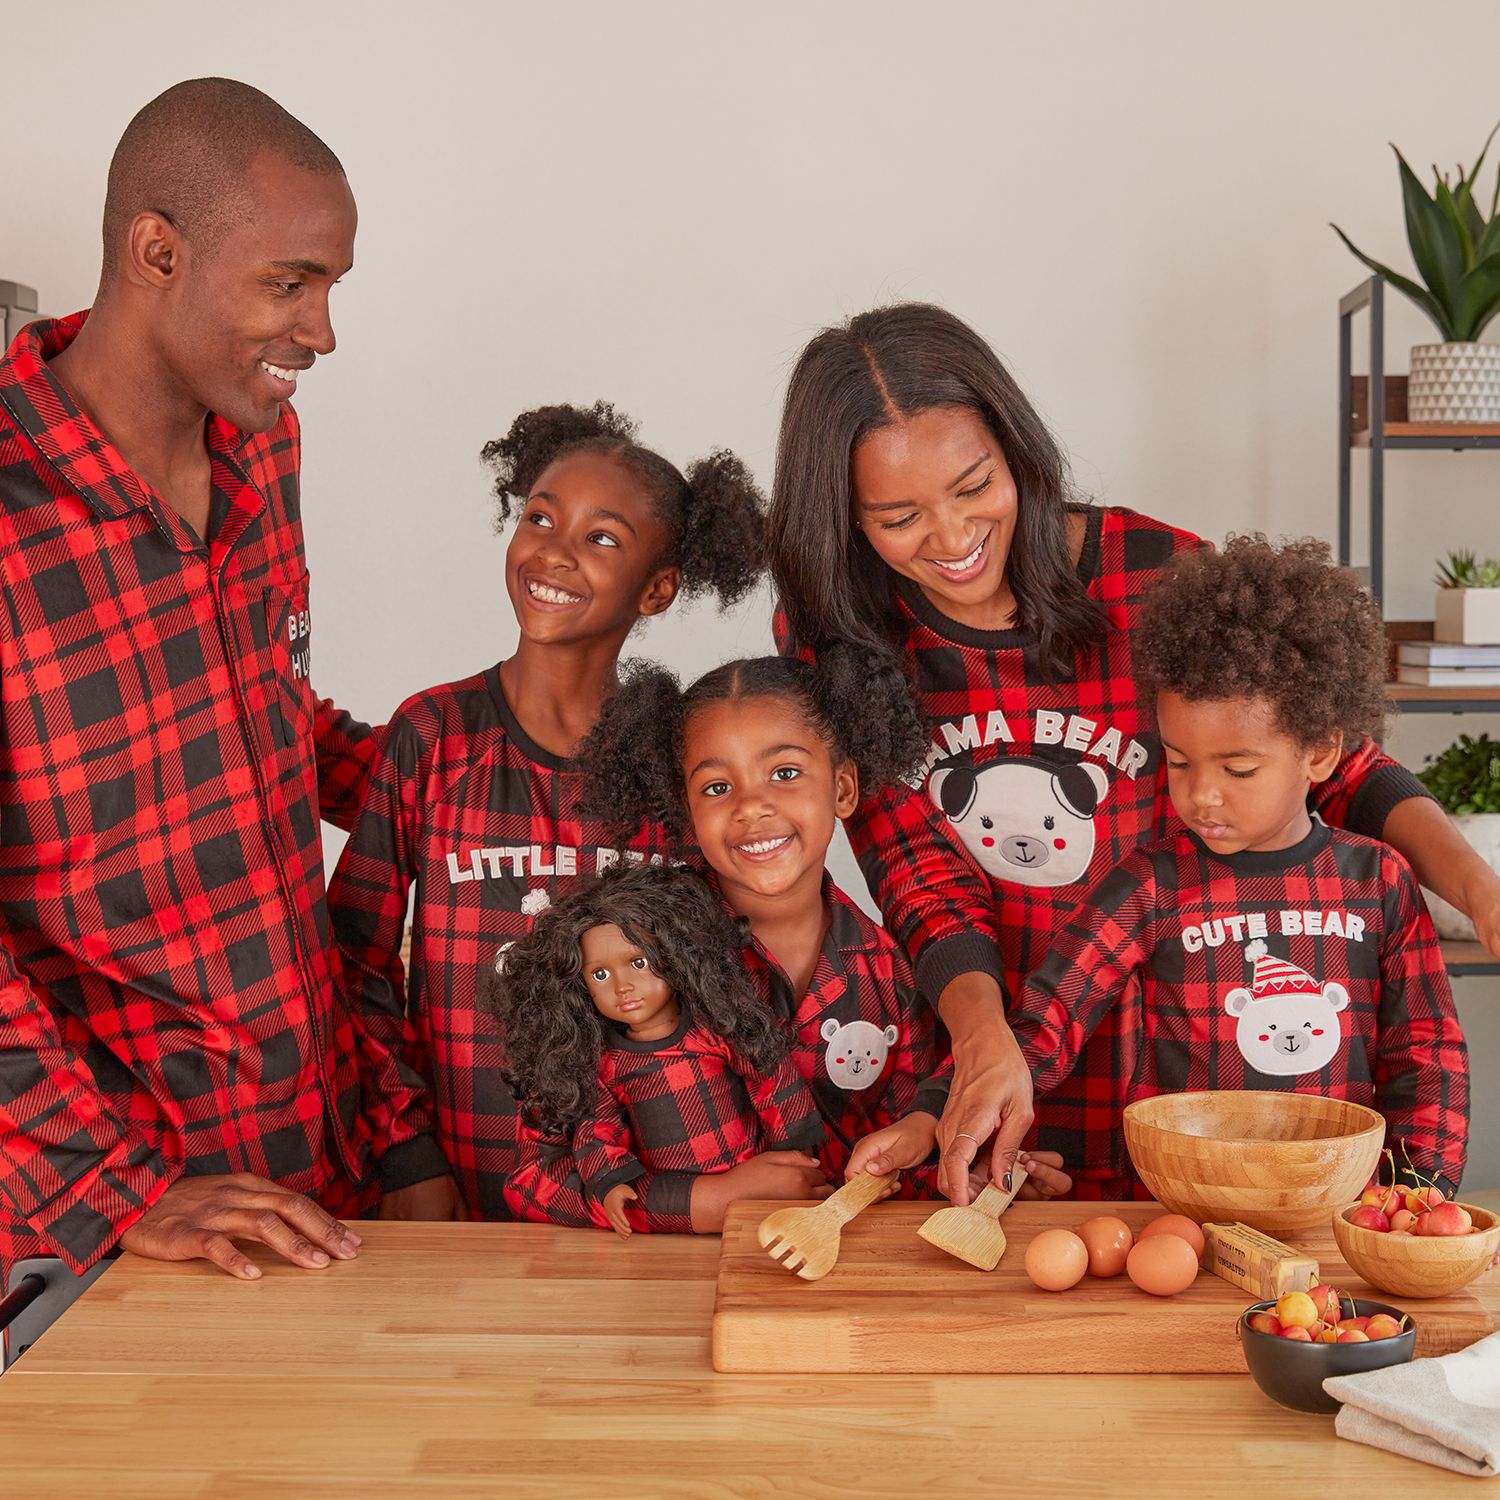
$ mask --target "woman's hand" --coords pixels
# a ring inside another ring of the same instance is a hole
[[[976,1157],[988,1146],[989,1173],[1004,1186],[1033,1119],[1031,1076],[1019,1047],[1004,1018],[1003,1000],[998,982],[986,974],[970,973],[953,980],[943,991],[938,1008],[953,1041],[954,1075],[947,1106],[937,1129],[941,1151],[938,1186],[957,1206],[971,1201],[970,1172]]]
[[[1485,867],[1474,872],[1469,882],[1465,910],[1474,924],[1479,942],[1496,958],[1500,958],[1500,875]]]
[[[864,1173],[881,1176],[920,1165],[931,1155],[935,1142],[938,1123],[936,1117],[924,1112],[913,1112],[894,1124],[867,1134],[855,1143],[846,1166],[845,1180],[849,1181]]]

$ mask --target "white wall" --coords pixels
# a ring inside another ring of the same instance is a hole
[[[514,642],[477,450],[524,406],[607,396],[641,419],[645,438],[679,461],[730,444],[768,480],[782,383],[802,342],[821,325],[880,300],[915,296],[944,302],[988,334],[1070,448],[1081,487],[1216,537],[1231,529],[1334,533],[1336,299],[1365,275],[1326,225],[1334,218],[1370,253],[1407,265],[1390,139],[1415,163],[1469,161],[1500,110],[1500,14],[1489,0],[1449,0],[1431,17],[1402,4],[1025,3],[919,5],[872,0],[722,6],[643,0],[627,5],[314,3],[279,12],[165,0],[145,12],[98,0],[59,0],[7,18],[7,80],[0,111],[11,156],[0,214],[0,275],[37,286],[51,311],[86,305],[94,287],[105,168],[117,135],[139,104],[182,77],[225,72],[266,88],[341,154],[362,208],[357,267],[334,303],[341,350],[304,383],[305,497],[319,689],[373,719],[413,690],[499,660]],[[1394,455],[1388,474],[1391,614],[1430,616],[1431,556],[1452,544],[1500,549],[1500,456]],[[688,673],[767,644],[763,598],[726,620],[674,611],[637,641]],[[1481,1082],[1500,1057],[1500,983],[1473,979],[1458,986]],[[1500,1185],[1500,1114],[1479,1100],[1472,1186]],[[1391,312],[1395,368],[1430,330],[1400,303]],[[1446,744],[1445,720],[1398,731],[1397,753]]]

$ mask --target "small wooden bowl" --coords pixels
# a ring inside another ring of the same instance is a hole
[[[1391,1234],[1352,1225],[1345,1216],[1361,1205],[1355,1202],[1334,1215],[1331,1223],[1340,1253],[1350,1268],[1372,1288],[1409,1298],[1429,1298],[1443,1296],[1469,1284],[1485,1271],[1500,1244],[1500,1217],[1481,1208],[1459,1202],[1471,1217],[1476,1233],[1447,1237],[1424,1237],[1409,1233]]]
[[[1376,1166],[1386,1131],[1385,1120],[1373,1110],[1347,1101],[1276,1091],[1207,1091],[1163,1095],[1134,1102],[1124,1110],[1124,1131],[1129,1154],[1144,1183],[1163,1205],[1200,1223],[1236,1220],[1274,1236],[1312,1227],[1363,1191]]]

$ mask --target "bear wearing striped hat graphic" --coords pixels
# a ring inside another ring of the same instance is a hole
[[[1265,942],[1258,939],[1245,947],[1246,959],[1254,965],[1251,987],[1236,987],[1224,998],[1225,1011],[1237,1018],[1236,1042],[1248,1065],[1268,1075],[1301,1075],[1321,1071],[1337,1054],[1342,1034],[1339,1013],[1349,1006],[1349,994],[1343,985],[1331,981],[1321,986],[1307,971],[1269,954]]]

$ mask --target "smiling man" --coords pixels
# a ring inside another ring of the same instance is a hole
[[[378,1198],[371,1157],[380,1153],[387,1187],[442,1196],[447,1172],[409,1075],[353,1024],[342,1002],[323,889],[319,817],[350,825],[373,746],[371,731],[314,697],[309,680],[311,621],[300,518],[299,427],[288,400],[315,360],[334,351],[329,291],[352,264],[356,207],[339,161],[321,140],[260,91],[225,79],[198,79],[167,90],[130,121],[109,167],[101,283],[92,311],[25,328],[0,364],[0,648],[4,664],[0,772],[0,1269],[22,1256],[54,1255],[81,1272],[116,1243],[158,1259],[206,1258],[248,1280],[261,1273],[233,1240],[252,1240],[309,1269],[357,1254],[359,1236],[338,1221]]]

